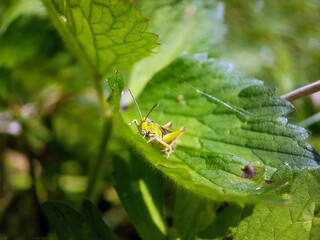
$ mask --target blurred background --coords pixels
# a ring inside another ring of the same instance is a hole
[[[56,238],[50,233],[40,209],[39,202],[49,199],[57,199],[78,206],[83,198],[87,182],[87,171],[90,160],[96,155],[102,123],[97,97],[92,83],[65,46],[61,38],[52,25],[40,0],[0,0],[0,239],[25,239],[33,236]],[[190,52],[208,52],[209,56],[231,63],[234,68],[250,77],[261,79],[268,85],[276,88],[279,96],[302,86],[320,79],[320,2],[316,0],[303,1],[299,0],[278,1],[274,0],[239,0],[211,1],[179,1],[167,0],[160,3],[153,1],[137,1],[137,5],[142,11],[143,15],[150,18],[150,27],[148,31],[161,34],[159,40],[164,45],[155,51],[160,53],[178,48],[177,55],[186,50]],[[113,187],[112,167],[108,167],[104,175],[104,191],[99,194],[97,204],[109,226],[124,239],[139,239],[130,223]],[[309,142],[316,150],[320,151],[320,117],[318,113],[320,106],[320,93],[295,101],[296,112],[289,116],[289,121],[307,128],[312,132]],[[194,18],[206,28],[199,28],[205,39],[215,39],[204,46],[200,43],[195,46],[186,41],[179,45],[167,36],[172,34],[172,28],[159,24],[164,20],[173,25]],[[212,19],[205,21],[196,12],[214,15]],[[214,31],[210,31],[211,24],[216,26]],[[130,71],[123,73],[129,79]],[[160,9],[162,18],[154,17],[159,15]]]

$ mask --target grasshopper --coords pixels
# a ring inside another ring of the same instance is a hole
[[[133,95],[129,88],[128,89],[135,103],[141,118],[142,119],[139,125],[138,120],[134,119],[131,123],[127,124],[130,125],[134,123],[137,127],[139,134],[143,136],[148,142],[154,142],[161,147],[165,149],[161,150],[166,154],[168,159],[170,155],[173,151],[173,147],[174,149],[178,140],[182,136],[186,129],[183,125],[179,130],[175,131],[171,131],[170,129],[173,123],[171,121],[166,124],[162,126],[150,120],[148,117],[158,104],[155,104],[146,116],[147,117],[142,117],[141,112],[136,100]]]

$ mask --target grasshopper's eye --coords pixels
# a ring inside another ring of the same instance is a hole
[[[151,120],[149,119],[147,119],[147,125],[150,126],[151,124]]]

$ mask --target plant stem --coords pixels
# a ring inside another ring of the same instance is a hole
[[[297,125],[302,127],[305,128],[309,127],[310,126],[319,121],[320,121],[320,113],[316,113],[318,114],[313,115],[310,117],[304,120],[297,124]]]
[[[110,114],[109,116],[106,116],[104,120],[102,134],[98,150],[97,156],[91,166],[91,168],[89,174],[89,180],[86,192],[86,196],[89,200],[94,201],[95,199],[95,191],[97,183],[98,180],[101,175],[103,168],[103,163],[107,146],[108,143],[112,132],[113,118]]]
[[[90,167],[88,179],[88,184],[86,192],[86,198],[94,202],[95,200],[95,190],[97,186],[98,181],[101,176],[104,164],[103,164],[108,143],[111,137],[113,121],[112,109],[106,101],[104,96],[103,89],[101,83],[101,77],[97,75],[93,79],[94,85],[97,92],[98,98],[100,103],[102,107],[103,117],[103,121],[102,134],[96,158],[95,158]]]
[[[316,92],[320,91],[320,80],[319,80],[315,82],[307,85],[282,96],[282,98],[286,99],[286,100],[291,102],[301,98],[312,94]]]
[[[109,140],[111,136],[112,128],[112,123],[113,119],[112,114],[112,109],[107,103],[105,99],[101,82],[102,77],[96,70],[92,63],[76,38],[72,35],[68,25],[68,16],[62,16],[56,9],[54,5],[51,0],[42,0],[42,2],[46,8],[49,16],[58,31],[65,41],[67,45],[73,54],[77,57],[88,77],[92,79],[98,96],[99,101],[102,107],[103,123],[103,129],[98,151],[97,156],[92,163],[90,167],[89,174],[89,181],[86,193],[87,197],[92,200],[94,197],[94,193],[95,185],[97,184],[103,163],[106,148]],[[68,15],[67,10],[64,14]]]
[[[105,117],[107,113],[107,111],[109,107],[107,104],[103,91],[103,89],[101,83],[101,77],[99,76],[95,76],[93,79],[95,89],[97,93],[98,97],[98,99],[102,107],[103,117]]]

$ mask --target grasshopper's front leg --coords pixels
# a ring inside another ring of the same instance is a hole
[[[129,125],[133,124],[134,122],[137,127],[138,131],[139,131],[139,124],[137,120],[135,118],[133,121],[128,124]]]
[[[139,124],[137,120],[135,118],[133,121],[128,124],[129,125],[133,124],[134,123],[137,125],[135,126],[139,126]]]

